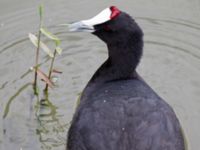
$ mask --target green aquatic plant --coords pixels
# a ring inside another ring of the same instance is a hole
[[[36,52],[35,68],[35,73],[33,87],[35,96],[36,95],[38,95],[37,80],[37,72],[38,68],[39,56],[40,42],[41,35],[41,31],[39,30],[38,33],[38,41],[36,42],[35,43],[37,47]],[[39,28],[40,29],[42,25],[43,11],[43,7],[41,4],[39,7],[39,13],[40,19],[39,24]],[[29,36],[30,38],[30,33]]]
[[[22,79],[26,76],[31,72],[34,71],[34,80],[33,84],[31,83],[27,83],[20,88],[18,90],[15,94],[10,97],[5,107],[5,109],[3,115],[4,120],[8,114],[10,110],[11,104],[19,95],[31,85],[33,86],[34,95],[38,102],[41,101],[42,103],[42,100],[39,100],[39,94],[38,81],[38,77],[40,77],[42,81],[43,81],[47,84],[45,84],[44,95],[44,99],[42,99],[47,101],[49,105],[51,104],[48,99],[48,87],[49,87],[53,88],[54,84],[51,80],[51,77],[52,73],[63,73],[55,69],[54,68],[54,62],[57,54],[61,54],[62,50],[59,46],[60,46],[61,42],[59,38],[57,37],[52,33],[47,30],[43,25],[43,7],[41,4],[39,7],[39,14],[40,18],[38,34],[37,36],[31,33],[28,34],[29,38],[32,43],[36,48],[36,54],[35,61],[35,65],[32,67],[21,76],[20,79]],[[42,35],[43,35],[49,39],[54,42],[55,48],[53,53],[50,48],[43,42],[41,40]],[[49,61],[51,58],[51,63],[49,69],[48,75],[45,74],[40,68],[43,64]],[[49,57],[44,60],[41,60],[41,62],[39,62],[39,58],[40,50],[41,48]],[[4,87],[7,83],[8,82],[5,82],[0,89]]]
[[[37,85],[37,76],[39,76],[46,84],[44,91],[47,95],[48,93],[48,87],[53,87],[54,84],[53,83],[51,80],[51,76],[55,69],[53,69],[55,58],[57,53],[60,54],[61,54],[62,50],[59,46],[61,42],[59,38],[57,37],[52,33],[47,30],[43,25],[43,7],[41,4],[39,7],[39,12],[40,20],[39,27],[38,36],[35,35],[31,33],[29,33],[29,38],[30,40],[36,48],[36,55],[35,66],[31,68],[31,69],[35,71],[34,81],[33,86],[34,94],[37,95],[39,94],[39,89]],[[44,52],[48,53],[47,54],[51,59],[51,63],[49,69],[48,75],[47,75],[40,69],[39,68],[39,53],[40,47]],[[54,52],[51,51],[46,44],[41,41],[41,36],[43,35],[49,39],[54,42],[55,46]],[[59,71],[55,71],[57,74],[58,72],[61,73]]]
[[[41,28],[40,30],[45,36],[54,41],[55,45],[55,47],[52,60],[51,61],[51,62],[48,74],[48,78],[50,81],[51,77],[51,76],[53,72],[57,73],[61,73],[58,71],[57,71],[54,69],[53,68],[54,63],[56,55],[58,54],[56,53],[61,54],[62,52],[62,50],[59,46],[61,42],[59,38],[54,35],[46,29],[45,28]],[[46,93],[48,93],[48,87],[51,85],[46,83],[46,85],[44,91]]]

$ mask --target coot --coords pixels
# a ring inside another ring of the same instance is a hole
[[[143,47],[143,32],[136,22],[126,13],[121,11],[115,6],[110,7],[105,9],[96,16],[91,19],[74,23],[69,26],[70,31],[83,31],[90,32],[98,37],[106,43],[108,48],[108,58],[96,72],[91,79],[85,88],[81,97],[79,105],[74,115],[68,134],[67,149],[70,150],[184,150],[184,142],[180,124],[172,108],[148,86],[142,78],[137,74],[136,69],[142,55]]]

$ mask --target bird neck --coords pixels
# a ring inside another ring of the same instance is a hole
[[[119,40],[119,42],[112,44],[107,45],[108,49],[108,58],[104,63],[96,72],[92,78],[90,82],[104,82],[111,81],[115,80],[126,79],[134,77],[135,71],[136,68],[139,63],[140,59],[142,55],[143,47],[143,39],[141,34],[136,35],[138,34],[135,33],[132,37],[125,38],[125,41]]]
[[[135,70],[139,62],[142,55],[143,47],[143,43],[142,32],[139,32],[142,34],[134,34],[134,36],[130,38],[122,38],[127,40],[125,41],[119,41],[119,43],[107,45],[108,49],[108,58],[95,73],[91,79],[88,83],[82,94],[81,100],[83,101],[89,97],[91,93],[92,93],[97,89],[101,87],[104,83],[111,81],[118,80],[131,79],[136,78],[140,80],[142,80]]]

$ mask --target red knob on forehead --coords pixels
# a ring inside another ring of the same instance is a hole
[[[111,6],[110,9],[112,13],[111,14],[110,18],[113,19],[117,17],[120,13],[120,10],[115,6]]]

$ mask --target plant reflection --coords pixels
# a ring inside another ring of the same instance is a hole
[[[36,133],[39,137],[39,141],[41,142],[41,149],[49,150],[54,149],[57,147],[59,147],[65,145],[66,139],[66,130],[68,129],[69,123],[67,123],[61,122],[62,118],[62,116],[57,114],[57,110],[58,108],[50,102],[49,98],[47,93],[45,93],[43,99],[37,102],[36,109],[36,117],[38,122],[38,126],[36,129]]]

